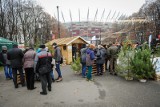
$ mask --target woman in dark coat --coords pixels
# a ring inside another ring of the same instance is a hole
[[[103,65],[105,62],[106,54],[106,50],[103,46],[99,45],[98,46],[98,47],[96,55],[96,59],[97,71],[97,76],[102,75],[103,75]]]

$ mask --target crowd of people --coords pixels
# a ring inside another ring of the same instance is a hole
[[[53,43],[53,48],[54,52],[53,55],[49,52],[48,47],[47,47],[44,45],[40,45],[40,46],[37,52],[35,51],[33,47],[28,47],[24,52],[20,49],[19,49],[17,44],[14,44],[12,49],[9,50],[8,51],[6,46],[2,46],[2,51],[0,54],[0,62],[2,62],[2,66],[3,64],[6,79],[13,79],[14,87],[17,88],[19,87],[19,84],[17,80],[17,71],[19,72],[20,78],[20,85],[21,83],[22,87],[27,86],[28,91],[29,90],[33,90],[37,88],[34,85],[35,78],[37,75],[40,79],[42,87],[42,92],[39,93],[42,95],[47,95],[47,87],[50,92],[52,88],[51,85],[53,80],[53,82],[56,80],[58,82],[62,81],[62,76],[60,67],[60,63],[62,58],[61,50],[60,49],[56,43]],[[53,68],[54,64],[58,75],[58,79],[54,79],[53,70]],[[25,75],[23,71],[23,69],[25,71]]]
[[[104,75],[103,74],[103,65],[105,65],[105,70],[107,70],[107,68],[110,73],[111,74],[116,75],[115,68],[116,61],[118,56],[118,51],[119,53],[120,46],[113,43],[114,44],[109,44],[108,46],[104,45],[99,45],[96,47],[92,44],[88,44],[84,47],[82,48],[80,54],[81,52],[81,58],[80,56],[82,67],[82,76],[83,78],[87,78],[87,81],[91,80],[92,81],[93,79],[91,74],[92,72],[92,68],[94,63],[96,63],[97,72],[96,76]],[[88,72],[86,72],[87,70],[88,68]],[[109,68],[108,66],[109,64]]]
[[[35,82],[35,77],[40,79],[42,87],[42,92],[39,93],[42,95],[47,95],[47,88],[49,92],[50,91],[52,90],[52,82],[56,81],[58,82],[62,81],[62,75],[60,67],[61,62],[63,55],[62,55],[60,47],[55,43],[52,44],[52,48],[54,51],[54,53],[49,52],[49,48],[44,45],[40,45],[38,50],[36,52],[33,47],[27,47],[25,51],[23,51],[17,47],[19,46],[15,44],[12,49],[8,50],[6,46],[2,46],[2,51],[0,54],[0,62],[2,62],[3,63],[5,75],[6,79],[13,79],[14,87],[17,88],[19,87],[19,84],[17,80],[17,71],[19,72],[20,78],[20,83],[22,87],[27,86],[27,90],[32,90],[36,89],[34,82]],[[110,74],[112,74],[116,75],[115,70],[115,66],[119,47],[118,46],[114,44],[110,44],[109,46],[105,46],[99,45],[96,47],[92,44],[86,44],[80,51],[81,55],[80,60],[81,58],[82,70],[82,77],[87,79],[87,81],[93,80],[92,75],[92,68],[94,63],[96,63],[97,72],[97,76],[103,75],[103,66],[105,63],[106,70],[109,69]],[[53,68],[57,71],[58,77],[57,79],[54,79]],[[109,64],[109,67],[106,66]]]

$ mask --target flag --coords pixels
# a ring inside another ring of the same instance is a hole
[[[52,40],[56,39],[55,38],[55,34],[52,34]]]

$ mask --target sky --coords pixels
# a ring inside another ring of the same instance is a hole
[[[102,19],[101,21],[105,22],[106,21],[111,19],[115,12],[115,18],[118,16],[121,16],[122,14],[128,16],[135,12],[139,12],[138,11],[140,8],[145,2],[145,0],[37,0],[37,3],[43,7],[44,7],[44,10],[56,18],[57,18],[57,6],[59,6],[59,18],[62,23],[64,22],[63,18],[62,17],[62,12],[65,20],[65,22],[71,22],[70,13],[71,10],[72,21],[79,21],[79,11],[77,10],[80,10],[80,20],[83,21],[87,21],[87,20],[88,8],[89,10],[89,21],[93,21],[96,13],[96,11],[98,8],[97,19],[95,20],[100,21],[101,18],[102,17]],[[111,15],[110,13],[108,20],[107,17],[108,15],[111,10]],[[102,14],[105,8],[105,10],[103,18],[102,15]],[[119,15],[118,14],[119,12]]]

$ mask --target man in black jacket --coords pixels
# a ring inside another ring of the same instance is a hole
[[[17,69],[19,72],[21,81],[22,87],[25,86],[25,82],[23,72],[22,66],[23,68],[23,64],[22,60],[24,55],[21,49],[18,49],[18,45],[16,43],[14,46],[13,44],[13,48],[9,50],[7,54],[8,60],[12,61],[11,62],[12,71],[13,75],[13,81],[16,89],[17,87],[18,89],[17,78]]]
[[[48,82],[48,91],[51,91],[51,77],[50,73],[52,70],[51,61],[52,63],[52,57],[51,53],[46,51],[45,46],[46,45],[40,45],[41,51],[41,52],[37,54],[35,59],[36,67],[36,72],[39,73],[40,78],[42,86],[42,92],[39,93],[42,95],[47,95],[47,89],[46,91],[47,84]],[[43,74],[42,74],[39,72],[40,68],[44,67],[45,66],[51,71]]]

